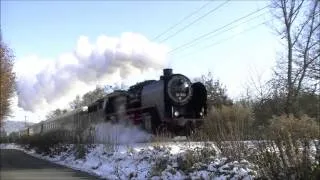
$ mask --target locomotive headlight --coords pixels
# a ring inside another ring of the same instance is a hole
[[[167,91],[169,96],[172,101],[180,105],[184,105],[184,104],[188,103],[191,98],[192,94],[191,81],[186,77],[182,75],[174,75],[168,82],[168,87]]]
[[[203,112],[200,112],[200,116],[203,116]]]
[[[179,112],[177,111],[175,111],[174,114],[177,118],[179,116]]]

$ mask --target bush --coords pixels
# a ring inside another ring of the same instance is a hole
[[[273,117],[270,122],[267,133],[261,136],[262,140],[257,142],[256,145],[257,149],[252,159],[252,161],[260,167],[260,173],[264,178],[273,179],[316,179],[316,176],[319,176],[320,169],[319,168],[319,154],[320,156],[319,147],[319,125],[311,118],[307,116],[303,116],[300,118],[296,118],[293,116],[282,115]]]
[[[201,166],[204,164],[206,164],[213,160],[216,156],[217,154],[216,149],[215,149],[211,146],[208,144],[206,144],[205,147],[201,148],[196,148],[192,150],[188,150],[184,153],[181,154],[183,155],[177,158],[178,168],[184,172],[191,172],[194,170],[205,170],[201,168],[206,168],[206,166]]]
[[[250,133],[249,130],[253,121],[253,114],[250,109],[239,104],[236,104],[232,106],[223,106],[220,108],[212,108],[208,113],[207,117],[204,122],[202,130],[205,137],[209,140],[221,141],[230,140],[243,140],[247,139]]]
[[[275,116],[267,121],[270,122],[264,126],[263,131],[247,131],[253,127],[254,117],[250,109],[239,105],[232,106],[223,106],[219,109],[212,109],[209,113],[202,130],[196,136],[202,135],[208,140],[213,140],[221,150],[221,155],[233,160],[240,160],[244,158],[249,160],[259,166],[260,175],[262,179],[318,179],[320,172],[320,151],[319,134],[320,129],[319,125],[314,119],[304,115],[299,118],[289,115]],[[185,157],[187,160],[182,161],[185,169],[191,168],[194,161],[194,155],[190,154]],[[245,141],[243,140],[253,139],[256,141]]]
[[[9,143],[13,143],[17,141],[19,138],[19,134],[17,132],[13,132],[9,134],[8,139]]]
[[[151,177],[156,176],[161,176],[161,174],[167,167],[169,161],[169,157],[167,156],[162,156],[164,157],[160,157],[155,160],[155,164],[152,167],[150,173]]]
[[[22,145],[29,149],[35,149],[37,153],[53,154],[55,148],[60,144],[62,144],[67,141],[65,135],[67,134],[65,130],[54,130],[56,131],[51,131],[43,134],[39,134],[31,136],[21,136],[17,142]]]
[[[175,157],[170,154],[170,148],[166,148],[165,146],[154,146],[154,149],[163,153],[162,156],[151,157],[154,162],[152,165],[150,173],[151,177],[156,176],[161,176],[163,171],[170,171],[170,173],[174,174],[177,172],[183,172],[186,174],[195,170],[207,170],[207,165],[215,159],[217,155],[217,149],[210,143],[205,143],[203,147],[199,147],[191,148],[181,153]]]
[[[0,138],[0,144],[3,143],[9,143],[9,137],[6,135],[1,135]]]
[[[251,139],[252,132],[251,129],[254,119],[251,109],[240,104],[236,104],[231,106],[223,106],[220,108],[211,108],[204,122],[204,125],[194,133],[191,137],[192,140],[203,141],[214,141],[217,146],[221,151],[222,155],[229,158],[229,159],[240,160],[249,153],[250,153],[247,145],[242,141],[245,140]]]
[[[269,125],[268,132],[270,138],[277,139],[278,137],[282,137],[289,136],[294,139],[309,138],[307,139],[311,138],[315,139],[319,138],[320,128],[319,124],[312,118],[308,117],[307,115],[303,115],[301,118],[297,118],[292,115],[288,116],[287,115],[284,115],[280,116],[275,116],[270,120],[271,124]]]
[[[87,152],[87,149],[85,145],[83,144],[78,144],[75,146],[75,150],[74,155],[75,155],[75,159],[82,159],[86,156]]]

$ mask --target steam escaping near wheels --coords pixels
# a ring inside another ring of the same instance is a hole
[[[139,143],[148,142],[152,139],[152,134],[150,134],[143,130],[137,126],[126,125],[122,123],[121,123],[102,122],[94,125],[95,132],[94,133],[94,143],[103,144],[107,143],[116,144],[126,144]]]
[[[138,126],[124,125],[126,124],[120,123],[103,122],[101,123],[96,124],[92,127],[94,127],[93,142],[97,144],[105,144],[114,145],[127,144],[144,143],[148,143],[152,142],[153,138],[155,138],[155,136],[161,136],[157,138],[166,138],[167,142],[187,141],[187,137],[185,136],[176,136],[170,135],[164,132],[160,132],[156,135],[149,133],[144,129],[142,129]],[[167,136],[165,137],[160,137],[162,136]]]

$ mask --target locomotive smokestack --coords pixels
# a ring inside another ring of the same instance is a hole
[[[172,69],[166,68],[168,69],[163,69],[163,75],[164,77],[168,77],[168,76],[172,75]]]
[[[171,74],[172,76],[172,69],[168,68],[167,69],[163,69],[163,74],[164,75],[160,76],[160,80],[164,80],[167,79]]]

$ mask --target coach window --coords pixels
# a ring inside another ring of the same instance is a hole
[[[103,107],[103,101],[100,101],[99,104],[99,109],[102,109]]]

